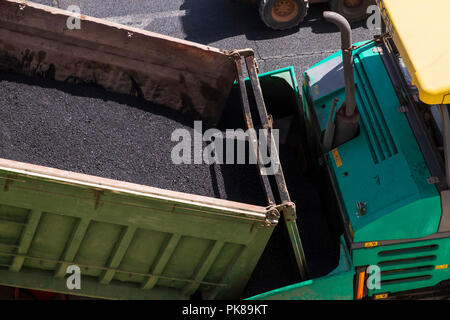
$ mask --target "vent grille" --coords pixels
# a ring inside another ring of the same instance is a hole
[[[381,280],[380,282],[381,286],[383,286],[402,283],[417,281],[429,280],[433,277],[430,275],[424,275],[422,276],[418,276],[402,278],[385,280]]]
[[[406,265],[421,262],[427,262],[432,261],[436,259],[436,255],[428,255],[430,256],[425,256],[419,257],[400,259],[394,260],[382,261],[378,263],[378,266],[382,267],[391,266],[402,265]]]
[[[388,127],[379,103],[371,86],[366,84],[370,84],[366,71],[358,56],[355,56],[355,75],[357,79],[357,83],[355,92],[357,100],[361,102],[357,105],[361,115],[362,124],[367,132],[367,139],[372,156],[375,163],[381,162],[393,156],[398,153],[398,150],[391,133]]]
[[[425,265],[427,266],[412,267],[408,268],[398,269],[389,270],[381,271],[381,276],[386,275],[403,275],[412,273],[417,272],[425,271],[429,271],[434,269],[434,266],[432,265]]]
[[[435,269],[435,261],[438,257],[433,253],[440,247],[434,243],[430,245],[381,251],[377,254],[382,260],[377,263],[381,270],[381,276],[380,283],[382,287],[397,284],[412,282],[418,282],[428,280],[432,278],[431,272]]]
[[[387,250],[381,251],[377,254],[382,257],[396,256],[404,254],[422,253],[426,252],[430,252],[434,251],[438,249],[438,245],[434,244],[430,245],[417,247],[401,248],[402,249]]]

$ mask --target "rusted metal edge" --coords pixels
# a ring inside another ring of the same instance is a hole
[[[209,125],[215,125],[221,115],[235,78],[234,64],[227,51],[99,19],[73,13],[59,9],[21,0],[0,0],[0,69],[53,80],[96,85],[109,91],[138,96],[155,103],[166,106],[204,121]],[[69,19],[80,18],[80,29],[69,29],[67,25]]]
[[[249,51],[236,51],[234,55],[236,67],[239,89],[243,110],[244,120],[248,129],[254,129],[252,117],[244,79],[242,65],[241,52],[251,55],[254,51]],[[261,164],[259,160],[259,152],[257,142],[257,138],[253,130],[249,130],[250,137],[249,138],[250,148],[250,152],[252,152],[255,159],[257,159],[257,163],[259,175],[267,201],[268,206],[271,206],[275,204],[275,200],[269,180],[267,176],[263,174],[263,169]]]
[[[124,30],[146,35],[164,40],[168,40],[191,47],[218,53],[228,54],[229,50],[224,50],[211,46],[205,45],[198,43],[173,37],[138,28],[135,28],[130,26],[117,23],[107,20],[86,15],[82,14],[81,13],[80,18],[84,21],[90,21]],[[45,11],[51,14],[56,15],[54,14],[62,15],[68,17],[79,17],[75,13],[58,8],[45,5],[30,1],[24,0],[0,0],[0,2],[8,2],[17,5],[17,8],[25,14],[25,9],[30,8],[34,8]],[[20,16],[22,15],[16,14]]]
[[[35,179],[51,181],[58,183],[66,184],[83,187],[96,190],[103,190],[121,194],[154,199],[162,201],[172,202],[176,205],[201,206],[205,213],[216,214],[205,210],[221,211],[235,216],[263,222],[263,224],[266,220],[267,208],[259,206],[202,196],[152,187],[99,177],[68,171],[9,160],[0,158],[0,171],[4,171],[8,173],[14,173]]]
[[[297,225],[295,204],[291,200],[287,188],[278,153],[277,147],[271,148],[273,139],[274,139],[270,123],[271,121],[268,115],[263,96],[259,80],[256,62],[253,51],[246,49],[247,50],[235,51],[233,57],[235,61],[237,71],[245,121],[248,129],[254,129],[251,110],[250,109],[246,87],[243,76],[242,69],[242,57],[244,57],[254,98],[256,103],[257,111],[260,123],[264,131],[267,146],[273,154],[272,159],[275,159],[278,169],[274,174],[275,182],[273,188],[268,177],[263,172],[263,166],[260,160],[260,151],[257,144],[257,137],[250,137],[251,150],[258,155],[257,162],[262,184],[265,191],[267,200],[270,207],[277,211],[278,216],[281,212],[284,218],[294,254],[296,259],[299,272],[303,281],[308,279],[308,271],[306,259]],[[282,204],[276,205],[275,191],[276,192]]]

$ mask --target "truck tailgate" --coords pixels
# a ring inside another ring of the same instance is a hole
[[[0,284],[103,298],[152,299],[170,299],[187,298],[198,289],[203,292],[205,298],[238,298],[253,270],[277,222],[277,212],[271,220],[265,208],[222,200],[159,189],[1,159],[0,167]],[[81,290],[70,290],[66,284],[66,270],[69,265],[77,265],[81,270]]]

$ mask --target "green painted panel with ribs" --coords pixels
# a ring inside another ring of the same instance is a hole
[[[266,226],[265,208],[231,203],[228,208],[223,201],[216,205],[201,202],[195,198],[191,201],[175,197],[170,193],[165,197],[147,192],[138,192],[101,184],[94,185],[75,178],[64,179],[59,176],[46,176],[38,172],[32,172],[0,166],[0,284],[100,298],[125,299],[185,299],[198,290],[207,298],[238,298],[253,270],[275,226]],[[78,265],[81,270],[81,290],[69,290],[66,285],[68,265]]]

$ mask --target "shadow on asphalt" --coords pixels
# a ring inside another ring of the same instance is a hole
[[[303,23],[298,27],[287,30],[273,30],[267,27],[262,21],[259,16],[257,4],[244,3],[237,0],[233,1],[229,0],[185,0],[179,10],[186,10],[187,14],[181,18],[182,26],[186,36],[184,39],[205,44],[209,44],[224,39],[240,35],[245,35],[248,40],[262,40],[282,37],[299,32],[301,28],[310,28],[313,33],[331,33],[338,32],[337,27],[324,21],[322,17],[322,12],[328,9],[328,4],[320,4],[310,5],[309,11]],[[352,23],[352,28],[366,27],[364,22]]]

